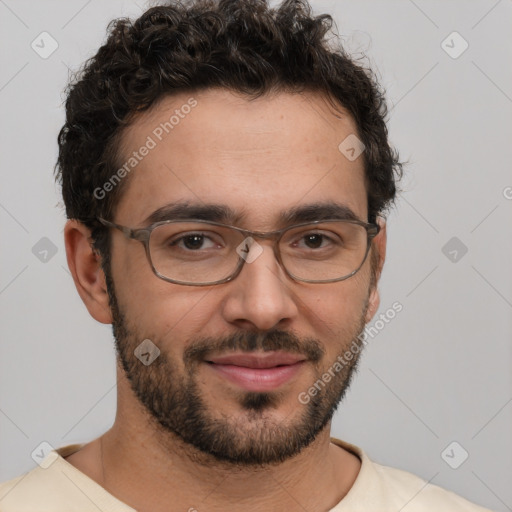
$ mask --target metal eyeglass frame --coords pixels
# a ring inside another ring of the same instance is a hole
[[[154,266],[151,257],[149,243],[151,232],[160,225],[182,222],[193,222],[233,229],[246,237],[251,237],[274,240],[273,249],[274,254],[280,266],[291,279],[297,281],[316,284],[338,282],[349,278],[358,272],[366,261],[373,238],[381,231],[378,224],[349,219],[331,219],[300,223],[278,230],[267,232],[253,231],[213,221],[197,219],[166,220],[155,223],[145,228],[131,228],[97,217],[98,221],[107,227],[118,229],[128,238],[140,241],[144,245],[147,258],[155,275],[161,279],[170,283],[191,286],[208,286],[225,283],[233,280],[239,275],[245,262],[245,258],[239,257],[238,264],[233,272],[227,277],[217,281],[202,283],[195,283],[171,279],[159,273]],[[359,225],[365,228],[367,232],[367,245],[364,257],[360,265],[348,275],[337,278],[325,280],[311,280],[299,278],[291,273],[283,263],[279,248],[279,243],[282,237],[287,231],[299,227],[320,224],[330,222],[341,222]]]

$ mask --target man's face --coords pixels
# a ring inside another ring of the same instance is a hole
[[[327,425],[348,384],[358,358],[347,361],[307,404],[297,399],[327,372],[358,336],[378,305],[377,291],[370,289],[370,257],[356,275],[344,281],[322,284],[291,281],[276,261],[270,240],[257,240],[264,251],[231,282],[205,287],[184,286],[163,281],[153,274],[141,243],[125,238],[121,232],[113,230],[111,278],[115,287],[110,290],[118,355],[136,396],[162,430],[219,459],[242,464],[277,463],[299,452]],[[123,136],[121,157],[127,159],[151,138],[157,143],[132,171],[113,220],[129,227],[146,227],[145,219],[158,208],[177,202],[203,207],[210,205],[227,207],[240,218],[225,221],[253,231],[271,231],[285,227],[278,222],[283,211],[333,202],[349,209],[361,220],[367,221],[367,204],[362,157],[350,162],[338,149],[338,145],[357,130],[348,115],[337,119],[320,96],[283,94],[251,101],[221,89],[165,98],[156,107],[140,116]],[[154,134],[192,95],[197,102],[166,135],[164,130],[161,142]],[[160,355],[147,367],[133,353],[144,339],[149,339],[160,349]],[[241,361],[223,361],[221,357],[245,354],[255,356]],[[274,370],[243,369],[237,374],[237,366],[273,366]]]

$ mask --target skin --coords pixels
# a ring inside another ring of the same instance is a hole
[[[362,220],[367,220],[367,201],[362,157],[350,162],[337,148],[348,135],[358,132],[348,113],[337,117],[319,93],[268,95],[252,101],[224,90],[211,90],[165,98],[149,111],[139,116],[124,134],[122,146],[126,156],[141,146],[159,123],[168,120],[173,111],[193,96],[199,104],[141,161],[129,179],[114,216],[114,221],[130,227],[141,227],[143,219],[160,206],[175,200],[224,204],[246,215],[238,225],[248,229],[266,231],[278,229],[277,218],[280,211],[299,205],[330,201],[346,204]],[[66,459],[119,499],[142,512],[168,511],[170,502],[175,510],[219,511],[234,507],[246,512],[283,509],[317,511],[329,510],[346,495],[359,473],[359,458],[330,442],[330,422],[307,448],[286,462],[262,468],[232,466],[217,461],[155,427],[118,364],[118,406],[113,428]],[[269,241],[258,240],[264,251],[252,264],[246,264],[236,280],[218,286],[194,287],[171,284],[154,276],[141,244],[112,229],[112,273],[119,305],[133,327],[148,338],[161,340],[160,349],[179,363],[187,341],[195,337],[220,336],[240,331],[280,329],[320,340],[325,353],[321,366],[328,368],[350,343],[366,303],[365,323],[370,321],[379,306],[378,288],[370,288],[370,257],[356,275],[344,281],[320,285],[295,282],[287,277],[275,259]],[[68,263],[78,291],[92,317],[101,323],[112,324],[105,278],[97,255],[91,249],[88,228],[71,219],[64,228]],[[237,388],[201,366],[198,377],[202,397],[212,414],[233,417],[242,425],[249,420],[235,399]],[[299,393],[309,388],[317,378],[311,366],[306,365],[283,389],[279,405],[268,412],[268,418],[275,423],[297,419],[303,406],[297,399]],[[381,231],[372,244],[379,255],[377,278],[385,261],[386,231],[382,220]]]

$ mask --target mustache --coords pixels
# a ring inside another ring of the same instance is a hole
[[[302,355],[314,363],[320,362],[325,353],[320,343],[317,339],[309,337],[300,338],[292,332],[277,330],[263,332],[245,331],[235,333],[222,337],[207,337],[195,339],[186,348],[182,357],[186,367],[202,361],[212,354],[235,352],[278,351],[283,351]]]

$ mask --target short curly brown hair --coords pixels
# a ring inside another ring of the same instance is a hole
[[[55,172],[62,189],[67,217],[81,221],[90,229],[94,245],[103,257],[103,265],[110,269],[109,232],[96,220],[98,216],[111,219],[127,180],[123,181],[104,198],[98,199],[94,192],[112,177],[120,165],[119,147],[123,131],[137,113],[148,109],[166,94],[220,87],[255,98],[271,92],[300,92],[305,90],[323,93],[334,106],[342,106],[352,115],[365,148],[364,157],[367,189],[369,222],[383,214],[396,195],[396,183],[402,171],[397,152],[390,147],[385,119],[387,110],[383,94],[372,72],[355,62],[340,45],[333,46],[327,36],[333,25],[332,16],[325,14],[313,17],[307,0],[285,0],[277,7],[271,9],[266,0],[172,0],[166,4],[151,8],[133,22],[123,18],[110,22],[106,42],[75,76],[67,88],[66,121],[58,136],[59,154]]]

